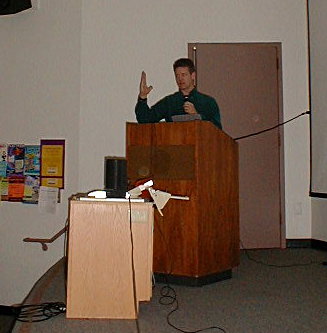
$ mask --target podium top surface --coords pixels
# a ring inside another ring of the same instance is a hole
[[[85,193],[79,193],[72,195],[69,199],[70,201],[79,202],[77,201],[92,202],[99,202],[126,203],[130,203],[128,202],[137,203],[150,203],[152,204],[149,199],[140,197],[138,198],[133,198],[113,197],[97,197],[93,195],[89,195],[89,192]]]
[[[105,199],[98,198],[94,198],[82,197],[77,200],[82,201],[89,201],[106,202],[117,202],[128,203],[129,201],[135,203],[135,202],[140,203],[149,203],[151,202],[144,200],[146,199],[132,199],[116,198],[103,198]]]

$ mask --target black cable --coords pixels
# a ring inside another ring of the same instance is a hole
[[[159,304],[164,305],[171,305],[176,306],[168,313],[166,318],[168,325],[180,332],[187,333],[195,333],[216,329],[222,332],[227,333],[222,327],[216,326],[212,326],[196,330],[184,330],[178,327],[171,322],[170,318],[173,313],[178,311],[179,309],[179,305],[176,292],[174,288],[168,284],[164,286],[163,286],[160,291],[161,296],[159,300]]]
[[[129,225],[130,233],[131,249],[131,253],[132,275],[133,293],[134,309],[136,318],[135,320],[137,331],[139,333],[140,333],[140,330],[138,318],[138,307],[136,295],[136,276],[135,272],[134,253],[134,244],[132,228],[132,213],[131,200],[129,196],[128,200],[129,204]]]
[[[173,328],[179,331],[179,332],[188,333],[193,333],[204,332],[204,331],[216,329],[222,332],[227,333],[222,327],[216,326],[212,326],[196,330],[184,330],[180,328],[179,328],[172,323],[170,319],[170,316],[179,309],[179,305],[177,297],[175,290],[171,287],[166,285],[168,293],[165,295],[161,297],[161,299],[166,298],[170,299],[172,301],[166,304],[162,303],[159,304],[170,305],[175,305],[175,308],[168,313],[167,318],[167,323]],[[173,291],[173,295],[169,295],[169,291]]]
[[[256,132],[246,135],[236,138],[233,139],[236,141],[246,138],[261,134],[262,133],[269,131],[284,125],[287,123],[292,121],[304,115],[309,114],[310,116],[311,112],[312,111],[306,111],[284,122],[278,124],[269,128]]]
[[[66,230],[64,234],[64,247],[63,251],[64,253],[63,252],[64,257],[67,257],[67,248],[68,248],[67,244],[68,240],[69,226],[69,218],[67,217],[65,222],[65,226]]]
[[[279,268],[285,268],[296,267],[307,266],[315,264],[324,264],[321,262],[311,261],[307,263],[299,263],[282,265],[276,264],[270,264],[254,258],[250,256],[249,251],[249,249],[246,249],[243,244],[241,240],[240,241],[240,242],[242,250],[244,250],[246,257],[251,261],[255,262],[255,263],[270,267]]]
[[[67,254],[68,248],[68,243],[69,225],[69,217],[67,217],[65,224],[66,230],[64,238],[64,256],[65,260],[64,271],[65,276],[64,283],[65,291],[65,295],[67,295],[67,285],[68,267],[68,252]]]
[[[170,263],[170,269],[169,273],[165,275],[166,284],[160,289],[160,293],[159,304],[167,306],[169,305],[176,306],[167,314],[166,319],[168,325],[180,332],[185,333],[193,333],[204,332],[204,331],[216,329],[224,333],[228,332],[221,327],[217,326],[213,326],[200,329],[196,330],[191,330],[187,331],[177,327],[177,326],[172,323],[170,318],[172,314],[178,311],[179,307],[178,299],[177,298],[177,294],[174,288],[170,285],[168,280],[170,275],[172,274],[173,264],[171,253],[170,249],[161,229],[158,224],[154,227],[157,227],[161,235],[163,241],[166,246],[167,253],[169,253]]]
[[[17,313],[16,320],[22,322],[39,322],[47,320],[57,316],[66,312],[66,305],[61,302],[47,302],[49,303],[44,303],[33,305],[34,304],[28,305],[24,305],[15,307],[15,312]]]

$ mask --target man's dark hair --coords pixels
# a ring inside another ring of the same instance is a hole
[[[188,67],[191,74],[194,72],[195,72],[195,68],[194,64],[192,60],[188,58],[181,58],[177,60],[176,60],[173,65],[174,72],[175,72],[176,68],[181,67]]]

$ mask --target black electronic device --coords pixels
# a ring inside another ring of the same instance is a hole
[[[113,157],[108,156],[105,157],[104,176],[104,187],[108,198],[112,197],[113,198],[125,198],[126,193],[128,188],[127,173],[127,162],[126,158],[122,157]]]
[[[33,7],[32,6],[31,0],[0,0],[0,15],[6,15],[15,14],[22,11],[23,11]]]
[[[187,121],[200,120],[202,119],[200,114],[181,114],[179,115],[174,115],[171,117],[173,122],[182,122]]]

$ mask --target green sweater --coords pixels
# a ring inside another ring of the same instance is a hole
[[[172,115],[180,115],[185,114],[183,107],[185,100],[183,94],[179,91],[176,93],[166,96],[155,104],[150,108],[147,104],[147,99],[143,100],[139,99],[135,107],[135,112],[138,123],[156,123],[163,119],[167,122],[172,122]],[[193,89],[188,97],[189,101],[194,104],[196,111],[201,115],[201,119],[204,120],[210,121],[219,128],[222,128],[221,124],[219,107],[214,98],[199,92],[195,89]]]

